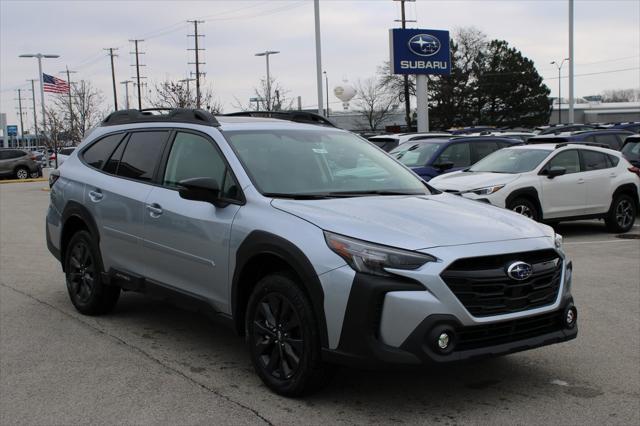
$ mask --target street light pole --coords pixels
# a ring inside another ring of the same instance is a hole
[[[318,103],[318,114],[323,116],[323,106],[322,75],[321,45],[320,22],[320,13],[319,0],[314,0],[314,10],[315,32],[316,64],[316,68]]]
[[[561,105],[562,101],[561,96],[561,71],[562,67],[566,61],[569,61],[569,58],[566,58],[562,60],[560,64],[559,64],[555,61],[553,61],[549,64],[557,65],[556,66],[558,70],[558,124],[561,124],[562,121],[561,116]]]
[[[46,118],[44,96],[43,80],[42,63],[42,58],[58,58],[61,56],[54,54],[46,54],[39,53],[35,54],[23,54],[18,56],[24,58],[32,58],[34,57],[38,59],[39,80],[40,84],[40,92],[42,113],[43,123],[43,133],[46,138]],[[57,145],[56,138],[53,138],[54,142],[54,149],[56,153],[55,165],[58,166],[57,161]]]
[[[328,119],[329,115],[329,89],[328,76],[326,71],[323,71],[324,77],[325,75],[326,94],[326,116]]]
[[[279,51],[266,51],[264,52],[256,53],[255,56],[265,56],[266,60],[266,79],[267,89],[266,106],[266,110],[270,111],[272,103],[271,102],[271,92],[270,71],[269,56],[274,55],[280,53]]]

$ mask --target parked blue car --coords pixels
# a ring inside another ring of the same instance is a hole
[[[410,168],[424,180],[427,181],[441,174],[466,169],[484,157],[502,148],[522,144],[520,139],[502,137],[480,136],[441,138],[410,141],[402,144],[390,152],[392,156]]]
[[[589,130],[567,133],[563,133],[555,135],[541,135],[533,137],[527,140],[527,144],[552,143],[592,143],[615,150],[620,150],[624,142],[627,137],[634,134],[626,130],[612,129],[610,130]]]

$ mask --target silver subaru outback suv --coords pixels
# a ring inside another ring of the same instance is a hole
[[[61,263],[71,301],[82,314],[95,315],[111,312],[123,290],[143,292],[221,318],[246,338],[255,371],[269,388],[283,395],[300,395],[322,386],[335,364],[372,367],[442,363],[500,355],[573,339],[577,334],[577,313],[571,294],[571,264],[562,250],[562,238],[550,228],[515,213],[433,189],[386,153],[358,136],[339,129],[272,119],[215,116],[200,110],[175,110],[159,115],[147,111],[127,110],[110,114],[50,178],[50,203],[45,224],[48,248]]]

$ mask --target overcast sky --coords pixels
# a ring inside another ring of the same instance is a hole
[[[151,84],[162,80],[185,78],[193,69],[191,53],[186,50],[194,41],[186,36],[193,28],[186,19],[204,19],[201,29],[207,83],[212,85],[226,112],[234,111],[235,98],[247,103],[253,88],[265,73],[264,59],[253,54],[267,49],[282,51],[271,58],[271,72],[293,97],[301,96],[304,107],[316,107],[313,0],[226,1],[88,1],[28,1],[0,0],[0,112],[7,112],[9,125],[17,122],[17,88],[28,89],[26,79],[38,77],[36,59],[18,59],[21,53],[56,53],[61,58],[44,60],[44,72],[61,77],[66,65],[77,72],[72,79],[88,79],[104,92],[105,100],[113,106],[109,60],[102,48],[117,47],[116,78],[120,82],[134,75],[130,38],[142,38],[141,49],[145,52],[143,73]],[[461,27],[475,26],[492,38],[504,39],[534,61],[555,96],[558,88],[557,71],[550,62],[568,56],[568,0],[418,0],[415,4],[408,3],[408,18],[418,20],[412,27],[454,30]],[[575,87],[577,96],[598,94],[607,89],[640,88],[640,0],[575,0]],[[399,4],[390,0],[320,0],[323,66],[327,72],[331,89],[343,79],[353,81],[373,76],[378,65],[388,59],[388,29],[397,25],[394,20],[399,18]],[[331,108],[340,108],[340,101],[330,94]],[[119,103],[123,105],[124,89],[118,84]],[[31,110],[24,127],[32,126]],[[563,94],[567,94],[567,80],[563,79]]]

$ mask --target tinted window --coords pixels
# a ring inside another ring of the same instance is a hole
[[[105,137],[94,143],[85,150],[82,155],[84,159],[90,166],[101,169],[122,138],[124,134],[116,134]],[[63,149],[60,154],[64,154]]]
[[[453,168],[464,167],[471,165],[471,159],[469,143],[455,143],[446,148],[435,162],[435,164],[441,164],[450,162],[453,163]]]
[[[619,162],[619,158],[615,156],[611,155],[607,155],[610,165],[613,167],[617,166]]]
[[[616,136],[615,134],[607,134],[605,135],[594,135],[593,137],[596,143],[604,144],[605,145],[613,149],[619,150],[621,145],[620,141],[619,140]]]
[[[117,147],[106,162],[103,168],[103,171],[114,174],[116,173],[118,166],[122,157],[122,155],[127,144],[126,137]]]
[[[0,160],[5,160],[9,158],[9,154],[7,150],[0,150]]]
[[[225,163],[219,152],[210,141],[201,136],[189,133],[178,133],[172,146],[165,170],[163,184],[167,186],[177,187],[180,181],[191,178],[202,177],[212,178],[217,182],[223,193],[223,198],[236,198],[238,194],[238,189],[234,179],[228,171]]]
[[[116,173],[117,175],[144,181],[151,181],[153,177],[154,171],[161,155],[163,144],[168,133],[164,131],[159,132],[153,131],[148,132],[142,132],[132,133],[126,147]]]
[[[547,164],[546,168],[547,170],[553,167],[561,167],[566,169],[566,174],[576,173],[581,171],[580,168],[580,164],[579,155],[577,150],[568,150],[558,154]]]
[[[476,142],[471,145],[474,152],[474,162],[476,162],[490,154],[500,148],[496,142],[492,142],[486,141],[488,142]]]
[[[75,147],[71,147],[73,148],[64,148],[59,151],[59,152],[61,155],[65,155],[67,156],[72,154],[75,149]]]
[[[604,169],[610,167],[607,159],[607,155],[603,153],[598,152],[589,150],[582,150],[582,154],[584,163],[585,171],[588,171]]]
[[[8,150],[6,156],[7,159],[14,159],[22,157],[26,155],[27,155],[24,151],[18,150]]]

